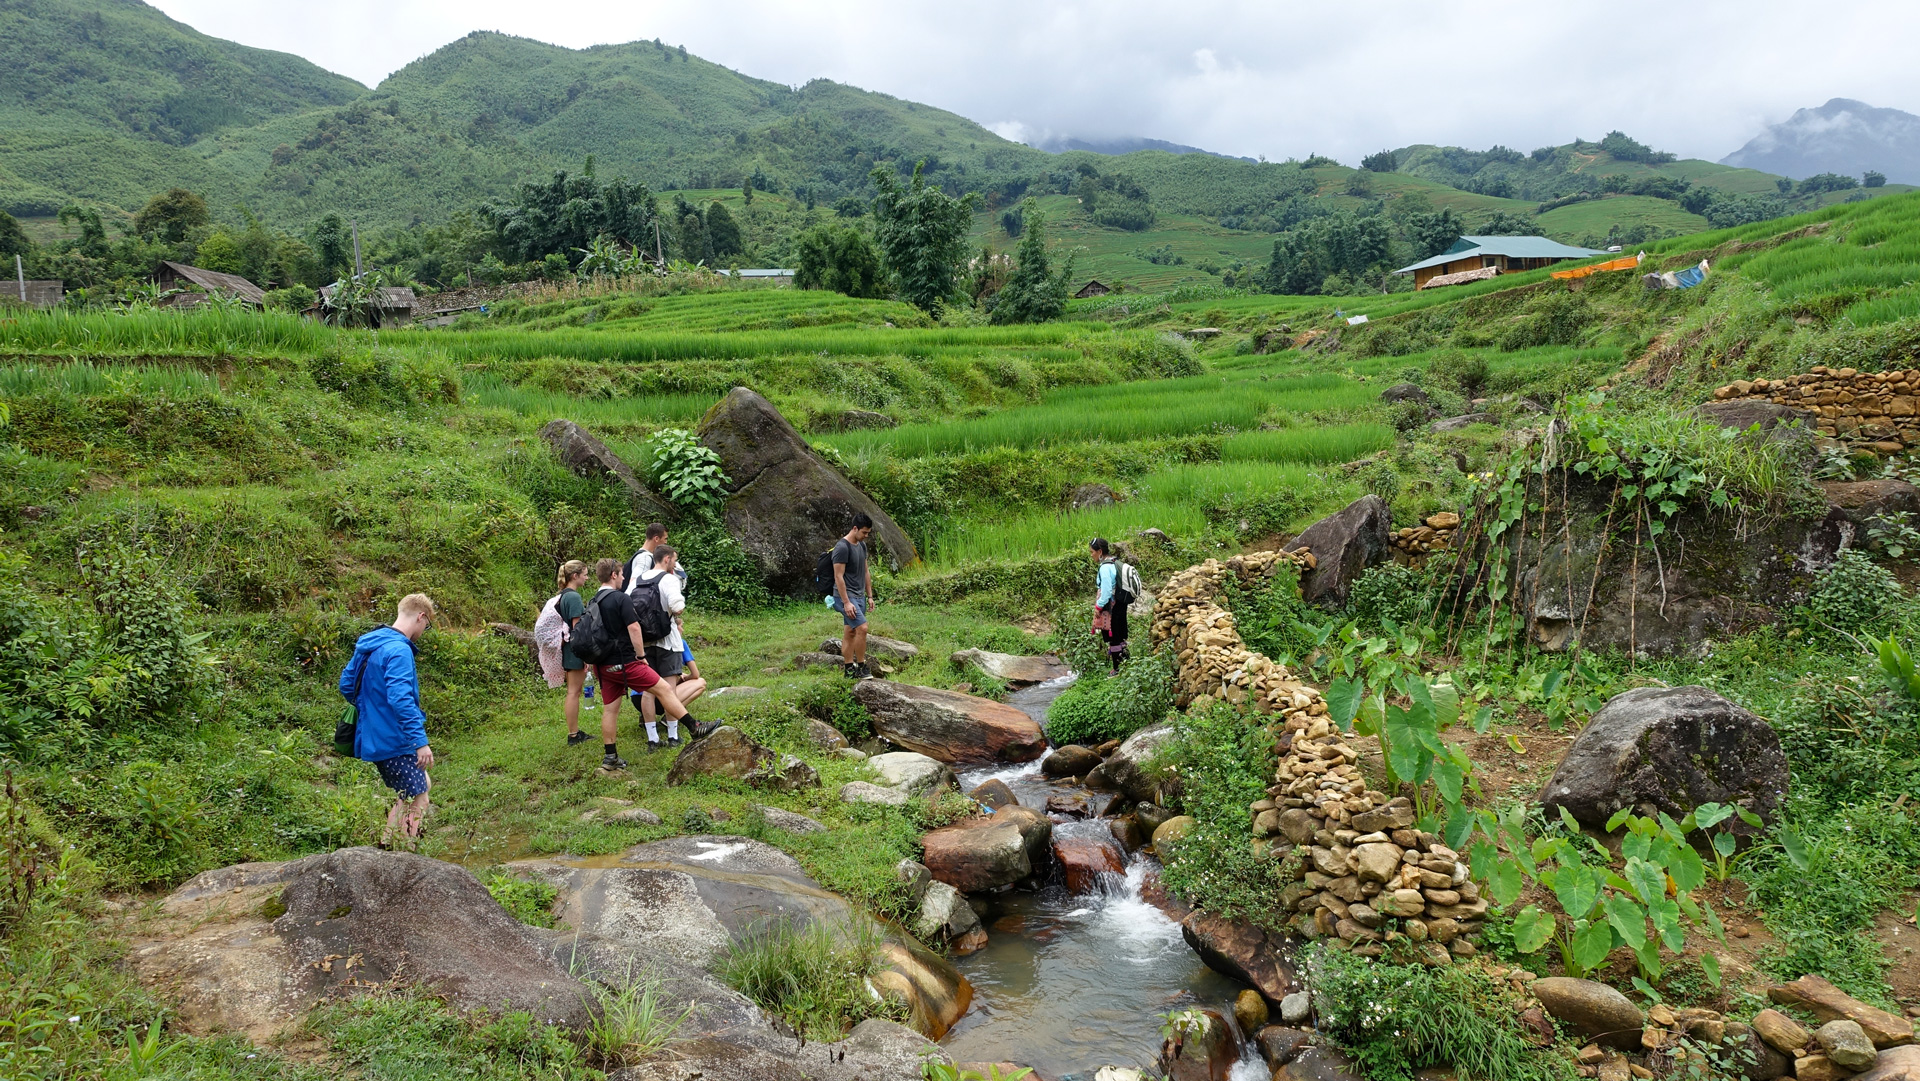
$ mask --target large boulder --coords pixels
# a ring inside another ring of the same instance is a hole
[[[724,724],[704,738],[692,741],[679,752],[667,776],[668,785],[677,786],[703,776],[715,776],[741,780],[774,766],[777,757],[773,751],[756,743],[738,729]]]
[[[261,1043],[297,1025],[304,1010],[324,998],[372,991],[401,982],[428,988],[462,1009],[525,1009],[541,1020],[581,1029],[587,1022],[588,988],[548,956],[534,932],[510,917],[466,868],[425,857],[364,847],[344,849],[283,863],[244,864],[197,875],[167,897],[130,950],[129,963],[142,980],[178,1003],[177,1019],[189,1032],[237,1032]]]
[[[1051,840],[1052,854],[1062,869],[1069,893],[1095,893],[1105,889],[1105,875],[1124,876],[1126,858],[1107,828],[1089,829],[1082,827],[1056,827]]]
[[[812,450],[790,424],[765,398],[743,387],[736,387],[704,416],[699,426],[699,438],[718,455],[730,480],[723,515],[729,531],[759,565],[769,588],[780,595],[814,597],[812,577],[816,559],[848,531],[853,513],[863,512],[873,520],[879,553],[896,570],[918,560],[911,540],[881,508]]]
[[[1823,1022],[1842,1020],[1857,1023],[1876,1048],[1885,1048],[1911,1044],[1914,1039],[1914,1025],[1909,1019],[1874,1007],[1849,996],[1823,977],[1810,974],[1768,990],[1768,998],[1777,1003],[1802,1008]]]
[[[1345,607],[1352,582],[1367,569],[1391,558],[1391,519],[1386,501],[1370,493],[1333,515],[1314,523],[1285,546],[1284,551],[1309,550],[1315,555],[1316,567],[1301,580],[1302,599],[1329,611]]]
[[[875,733],[893,743],[952,765],[977,765],[1025,762],[1039,757],[1047,746],[1040,725],[1029,715],[1014,707],[967,694],[870,678],[854,685],[853,696],[869,711]]]
[[[974,952],[986,945],[988,936],[977,915],[960,892],[946,882],[932,881],[927,885],[912,926],[915,935],[926,941],[944,940],[953,951],[962,954]]]
[[[782,923],[803,926],[818,922],[838,932],[862,916],[843,899],[823,888],[790,856],[769,845],[741,837],[697,836],[676,838],[635,846],[615,860],[554,858],[523,861],[509,865],[514,871],[538,876],[559,889],[554,910],[569,935],[620,945],[648,965],[674,970],[710,971],[732,944]],[[965,1011],[972,989],[952,966],[904,934],[888,929],[883,947],[888,966],[874,981],[883,993],[896,994],[908,1003],[914,1029],[936,1039]]]
[[[1851,1081],[1920,1081],[1920,1046],[1906,1045],[1882,1051],[1872,1067],[1854,1077]]]
[[[1056,749],[1042,760],[1041,771],[1047,777],[1056,778],[1084,776],[1101,764],[1102,760],[1097,752],[1083,745],[1071,744]]]
[[[557,418],[544,426],[539,433],[559,461],[577,475],[590,478],[607,478],[619,485],[626,495],[638,520],[672,521],[678,514],[670,503],[649,489],[628,464],[585,429],[573,422]]]
[[[876,658],[903,663],[912,662],[919,654],[919,647],[911,643],[877,635],[869,634],[866,642],[868,659]],[[823,640],[818,651],[837,657],[842,656],[842,642],[837,638]]]
[[[1600,827],[1623,806],[1646,816],[1660,810],[1680,819],[1701,803],[1738,803],[1765,819],[1771,817],[1789,785],[1789,770],[1776,733],[1767,722],[1717,694],[1702,687],[1633,688],[1614,697],[1594,715],[1569,748],[1539,797],[1550,819],[1563,807],[1584,825]],[[1736,819],[1730,821],[1737,830],[1748,829]]]
[[[1638,1051],[1641,1046],[1641,1033],[1646,1017],[1637,1006],[1622,993],[1597,981],[1566,977],[1549,977],[1534,981],[1530,988],[1549,1014],[1563,1026],[1582,1037],[1609,1047]]]
[[[952,770],[941,762],[926,755],[911,751],[902,751],[875,755],[867,759],[867,766],[880,777],[883,786],[898,790],[910,797],[919,797],[956,786],[957,782]]]
[[[845,1039],[830,1043],[795,1041],[790,1035],[750,1042],[735,1034],[725,1038],[705,1036],[686,1037],[686,1030],[654,1058],[642,1064],[608,1071],[606,1081],[873,1081],[880,1078],[918,1078],[928,1047],[927,1040],[902,1024],[872,1018],[854,1027]]]
[[[1072,670],[1052,655],[1025,656],[997,653],[979,649],[965,649],[950,654],[950,662],[956,665],[972,665],[998,679],[1013,683],[1038,683],[1068,675]]]
[[[1856,525],[1863,526],[1875,518],[1903,513],[1920,515],[1920,489],[1905,481],[1893,479],[1871,479],[1854,481],[1824,481],[1819,484],[1830,505],[1840,510]]]
[[[1293,963],[1292,952],[1284,938],[1269,935],[1253,924],[1195,910],[1182,921],[1182,936],[1208,967],[1229,977],[1251,985],[1277,1010],[1286,996],[1301,989]]]
[[[1014,806],[1000,809],[990,816],[977,816],[930,832],[923,837],[923,861],[935,879],[946,883],[963,892],[972,893],[1007,886],[1032,876],[1044,866],[1049,853],[1052,825],[1047,817],[1029,808]]]
[[[1152,760],[1160,748],[1174,738],[1175,732],[1172,724],[1157,724],[1142,729],[1132,734],[1098,766],[1087,775],[1086,784],[1090,787],[1123,793],[1132,801],[1154,801],[1165,772],[1153,767]]]
[[[1550,652],[1580,647],[1662,656],[1696,653],[1709,641],[1743,634],[1772,623],[1807,599],[1817,573],[1860,537],[1857,513],[1835,505],[1806,517],[1790,515],[1740,517],[1703,507],[1704,501],[1689,501],[1667,519],[1656,550],[1643,529],[1641,543],[1633,544],[1631,508],[1611,506],[1614,485],[1573,476],[1567,485],[1565,502],[1573,529],[1566,532],[1557,513],[1543,526],[1537,514],[1503,537],[1509,559],[1519,547],[1515,585],[1533,644]],[[1563,502],[1556,483],[1554,506]],[[1612,531],[1600,528],[1612,517]]]

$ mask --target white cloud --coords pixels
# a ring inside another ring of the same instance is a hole
[[[1395,0],[1362,9],[1323,0],[1187,0],[1177,5],[1136,0],[981,1],[959,18],[951,6],[858,0],[735,0],[710,4],[561,0],[535,5],[487,0],[336,0],[324,5],[261,4],[256,0],[157,0],[165,12],[211,35],[292,52],[369,83],[475,29],[497,30],[572,47],[656,37],[751,75],[790,84],[825,77],[937,106],[1029,136],[1151,137],[1232,153],[1283,158],[1321,152],[1352,162],[1371,150],[1417,142],[1530,148],[1619,129],[1682,156],[1722,157],[1771,122],[1837,95],[1920,112],[1908,45],[1920,30],[1920,6],[1875,0],[1832,8],[1778,0],[1683,5],[1643,0],[1586,5],[1461,0],[1448,4]]]

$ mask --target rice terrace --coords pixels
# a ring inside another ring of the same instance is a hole
[[[1731,62],[1646,43],[1618,12],[1436,13],[1303,62],[1283,42],[1339,38],[1324,5],[931,22],[923,12],[754,5],[748,18],[656,5],[473,9],[524,35],[446,25],[409,1],[366,36],[359,7],[241,19],[205,0],[17,0],[0,12],[0,678],[0,1077],[54,1081],[762,1081],[1916,1081],[1920,1071],[1920,189],[1920,117],[1843,97],[1791,111],[1840,83],[1895,97],[1900,11],[1842,63],[1811,55],[1764,87]],[[1406,93],[1434,53],[1491,50],[1568,70],[1600,47],[1616,82]],[[1768,1],[1717,32],[1747,54],[1799,17]],[[1678,116],[1622,89],[1656,82],[1695,106]],[[969,85],[932,81],[978,49]]]

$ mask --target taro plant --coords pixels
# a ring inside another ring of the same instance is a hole
[[[724,500],[729,478],[722,468],[719,456],[685,429],[669,428],[657,432],[647,444],[649,455],[648,477],[650,482],[677,506],[691,509],[712,507]]]
[[[1877,654],[1883,675],[1892,690],[1911,702],[1920,702],[1920,672],[1911,651],[1890,634],[1885,640],[1868,639]]]
[[[1741,822],[1756,829],[1762,826],[1761,818],[1749,810],[1736,804],[1707,803],[1699,806],[1679,823],[1684,834],[1696,828],[1706,832],[1736,817]],[[1715,881],[1724,882],[1730,877],[1733,863],[1739,858],[1739,837],[1731,828],[1711,833],[1710,846],[1714,862],[1710,872]]]
[[[1362,647],[1334,662],[1351,673],[1335,677],[1326,696],[1331,720],[1342,729],[1377,738],[1383,750],[1389,788],[1412,784],[1417,817],[1429,825],[1448,820],[1447,837],[1450,844],[1464,839],[1471,831],[1473,820],[1460,804],[1465,790],[1472,785],[1473,762],[1464,752],[1447,744],[1440,735],[1461,719],[1461,695],[1447,675],[1431,681],[1419,673],[1418,658],[1422,642],[1420,635],[1399,632],[1394,639],[1348,639]],[[1483,733],[1491,723],[1492,709],[1482,706],[1474,720],[1475,729]]]
[[[1634,952],[1639,972],[1634,985],[1648,991],[1664,970],[1660,946],[1676,954],[1683,950],[1686,924],[1701,926],[1724,942],[1724,928],[1711,907],[1691,897],[1707,879],[1706,864],[1685,838],[1687,828],[1664,813],[1648,819],[1624,809],[1607,822],[1607,833],[1625,827],[1620,866],[1615,870],[1607,850],[1589,837],[1582,846],[1577,822],[1563,808],[1561,816],[1569,835],[1526,839],[1524,809],[1516,808],[1504,815],[1480,811],[1484,835],[1470,850],[1474,875],[1486,879],[1490,896],[1505,907],[1517,901],[1527,876],[1552,890],[1569,922],[1564,928],[1554,916],[1532,903],[1515,915],[1515,947],[1525,954],[1558,940],[1569,975],[1580,975],[1599,965],[1612,950],[1624,945]],[[1716,987],[1721,980],[1717,957],[1703,951],[1699,965]],[[1495,840],[1506,841],[1507,853],[1501,854]],[[1597,865],[1586,862],[1588,850],[1598,859]]]

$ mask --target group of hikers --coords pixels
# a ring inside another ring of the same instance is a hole
[[[663,523],[648,524],[642,546],[630,560],[567,561],[557,569],[558,592],[545,604],[532,632],[540,664],[550,688],[565,688],[566,745],[575,746],[591,739],[579,726],[582,700],[593,701],[596,677],[602,699],[600,725],[604,772],[621,771],[629,765],[618,752],[617,731],[621,699],[631,698],[642,719],[649,752],[680,745],[683,724],[695,740],[716,727],[694,719],[687,706],[707,690],[684,629],[688,575]],[[380,844],[416,844],[426,814],[434,756],[427,737],[415,661],[419,641],[437,613],[430,597],[415,593],[401,599],[394,623],[361,636],[339,680],[339,691],[354,707],[336,734],[336,745],[375,766],[383,782],[396,793]],[[842,617],[841,655],[845,677],[862,680],[872,676],[866,661],[869,612],[879,601],[874,592],[868,547],[874,525],[868,514],[854,513],[849,530],[817,562],[813,579],[826,604]],[[1128,655],[1127,609],[1142,590],[1137,570],[1116,556],[1105,538],[1093,538],[1088,551],[1100,568],[1091,633],[1104,643],[1113,672]],[[589,599],[581,595],[590,573],[599,586]],[[664,743],[658,729],[661,714],[667,727]]]

